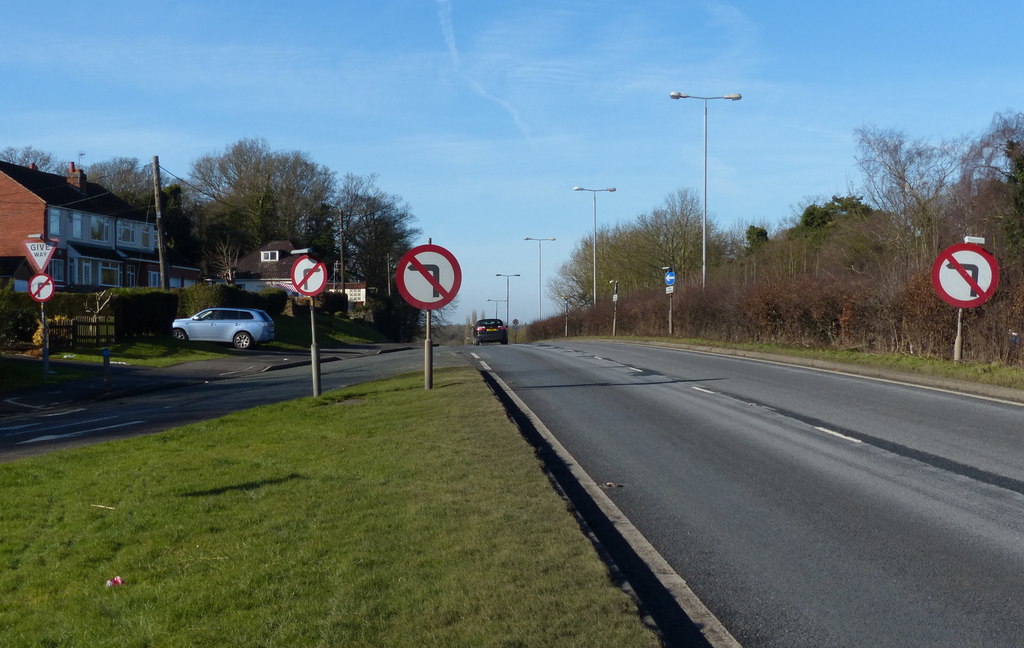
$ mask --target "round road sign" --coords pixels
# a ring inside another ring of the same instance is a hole
[[[295,261],[291,270],[291,278],[297,292],[307,296],[314,296],[320,294],[326,286],[328,274],[324,263],[309,255],[304,255]]]
[[[408,303],[423,310],[432,310],[441,308],[451,302],[455,297],[461,285],[461,269],[454,255],[445,248],[430,244],[415,247],[404,255],[399,261],[396,272],[396,282],[399,292]]]
[[[970,243],[952,245],[941,252],[932,267],[932,283],[939,297],[952,306],[963,308],[970,308],[978,306],[989,300],[996,291],[999,281],[999,270],[997,261],[990,253],[978,245]]]
[[[676,280],[676,275],[673,271],[669,271],[665,273],[665,286],[673,286]]]
[[[52,298],[55,291],[55,286],[53,278],[44,272],[33,276],[29,282],[29,294],[32,299],[38,302],[44,302]]]

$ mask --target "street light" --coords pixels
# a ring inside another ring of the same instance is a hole
[[[502,277],[506,277],[506,297],[505,301],[506,305],[506,312],[505,325],[508,326],[509,324],[509,283],[511,277],[520,277],[520,274],[505,274],[497,273],[496,276]]]
[[[542,317],[542,243],[546,241],[555,241],[555,238],[542,238],[524,237],[525,241],[538,241],[538,322]]]
[[[742,95],[738,93],[727,94],[722,96],[706,97],[689,95],[682,92],[672,92],[668,95],[673,99],[693,98],[704,101],[704,181],[702,227],[702,266],[701,285],[703,290],[706,284],[706,277],[707,261],[706,257],[707,233],[707,177],[708,155],[708,116],[707,104],[708,100],[721,99],[736,101],[742,99]]]
[[[498,314],[498,303],[506,302],[507,304],[507,300],[495,299],[488,299],[487,301],[496,303],[495,304],[495,317],[497,320]]]
[[[593,198],[593,251],[592,258],[593,276],[593,303],[595,307],[597,302],[596,291],[597,293],[596,268],[597,221],[597,209],[596,196],[597,192],[616,192],[615,187],[602,189],[589,189],[578,186],[573,187],[573,191],[587,191],[592,192]]]

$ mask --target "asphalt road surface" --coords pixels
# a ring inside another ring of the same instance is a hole
[[[312,373],[308,364],[285,369],[255,373],[248,371],[260,367],[257,355],[252,353],[252,362],[241,361],[225,367],[222,375],[211,375],[211,380],[169,389],[157,389],[110,400],[30,406],[25,414],[0,418],[0,462],[53,450],[113,439],[151,433],[253,407],[312,395]],[[378,355],[356,356],[321,364],[321,392],[410,372],[423,371],[423,351],[419,348]],[[438,368],[466,363],[465,354],[453,347],[436,347],[434,351],[434,367]]]
[[[568,342],[474,348],[474,352],[523,399],[598,484],[612,484],[607,493],[744,647],[921,646],[1021,646],[1024,626],[1024,409],[1019,405],[830,372],[676,350],[609,343]]]

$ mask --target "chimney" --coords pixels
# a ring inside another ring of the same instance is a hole
[[[36,171],[38,168],[37,164],[35,162],[31,162],[29,165],[29,169]]]
[[[69,162],[69,169],[67,177],[67,181],[80,192],[85,193],[87,180],[85,172],[76,168],[75,162]]]

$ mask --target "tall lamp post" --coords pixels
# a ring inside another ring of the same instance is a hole
[[[708,113],[707,104],[708,100],[721,99],[736,101],[742,99],[742,95],[738,93],[727,94],[722,96],[705,97],[689,95],[683,92],[672,92],[668,95],[673,99],[679,99],[692,98],[702,100],[704,104],[704,160],[702,234],[702,266],[701,285],[703,290],[706,284],[707,257],[706,253],[707,243],[707,179],[708,157]]]
[[[498,316],[498,303],[507,302],[507,300],[495,299],[488,299],[487,301],[496,303],[495,304],[495,318],[499,317]]]
[[[506,312],[505,325],[508,326],[509,324],[509,283],[511,277],[520,277],[520,274],[505,274],[497,273],[496,276],[506,278],[506,296],[505,300],[506,306]]]
[[[538,315],[537,320],[542,319],[542,243],[546,241],[555,241],[555,238],[542,238],[524,237],[525,241],[538,241]]]
[[[593,305],[597,306],[597,298],[596,294],[597,290],[596,256],[597,236],[597,209],[596,194],[599,192],[615,192],[616,188],[612,187],[603,189],[590,189],[576,186],[572,188],[575,191],[588,191],[592,193],[593,197],[593,251],[592,255],[593,281]]]

